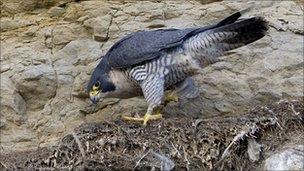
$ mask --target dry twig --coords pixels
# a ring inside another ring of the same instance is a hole
[[[85,152],[80,141],[75,132],[72,133],[72,134],[77,144],[81,154],[84,159],[85,157]]]
[[[244,138],[247,134],[245,131],[241,131],[240,133],[236,135],[232,141],[225,150],[222,155],[220,160],[215,164],[215,168],[216,167],[230,154],[230,151],[229,151],[233,144],[235,144],[240,140]]]
[[[135,166],[134,169],[135,171],[135,169],[140,163],[151,151],[150,150],[146,153],[137,161]]]

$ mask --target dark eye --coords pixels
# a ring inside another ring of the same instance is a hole
[[[99,87],[100,86],[100,82],[98,80],[94,85],[94,87]]]

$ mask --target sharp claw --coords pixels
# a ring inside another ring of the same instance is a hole
[[[144,116],[144,121],[143,125],[146,126],[147,122],[150,120],[156,120],[162,118],[162,115],[160,114],[153,115],[147,114]]]
[[[162,118],[162,115],[160,114],[152,115],[148,114],[144,114],[146,115],[142,118],[138,118],[134,117],[123,116],[123,119],[129,121],[134,121],[138,122],[138,121],[142,122],[143,120],[143,125],[146,126],[148,121],[151,120],[156,120]]]

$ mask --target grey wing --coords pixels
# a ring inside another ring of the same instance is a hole
[[[108,59],[110,66],[114,68],[124,68],[132,66],[150,60],[157,58],[161,55],[163,49],[169,48],[173,46],[177,46],[177,45],[182,43],[182,38],[193,30],[193,29],[177,30],[179,29],[165,29],[167,30],[144,31],[137,32],[124,38],[115,44],[109,51],[106,55]]]
[[[113,45],[110,49],[105,56],[108,60],[109,65],[114,68],[125,68],[133,66],[159,57],[165,50],[176,47],[182,45],[184,41],[188,38],[192,36],[210,29],[218,27],[235,22],[242,14],[238,12],[223,20],[217,24],[199,28],[177,29],[163,29],[151,31],[142,31],[134,33],[122,39]]]

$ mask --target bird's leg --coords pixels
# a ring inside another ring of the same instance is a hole
[[[143,118],[136,118],[124,117],[125,120],[138,121],[143,121],[143,124],[146,125],[148,121],[160,119],[162,116],[159,111],[160,110],[157,110],[162,103],[164,98],[164,76],[160,73],[156,73],[158,74],[151,74],[140,84],[145,99],[149,105],[146,113]]]
[[[148,109],[144,117],[143,124],[145,126],[149,120],[157,120],[162,118],[162,113],[161,115],[160,110],[158,107],[154,112],[153,108],[148,107]],[[154,113],[156,114],[153,114]]]
[[[172,101],[177,102],[179,101],[179,96],[172,90],[170,90],[166,92],[165,99],[165,104],[166,104]]]
[[[154,112],[154,107],[149,106],[147,111],[145,115],[143,116],[145,117],[140,118],[132,117],[124,116],[123,119],[129,121],[136,121],[143,122],[144,127],[145,126],[149,120],[157,120],[161,118],[162,118],[162,114],[160,114],[160,109],[157,108]],[[154,113],[156,114],[153,114]]]

